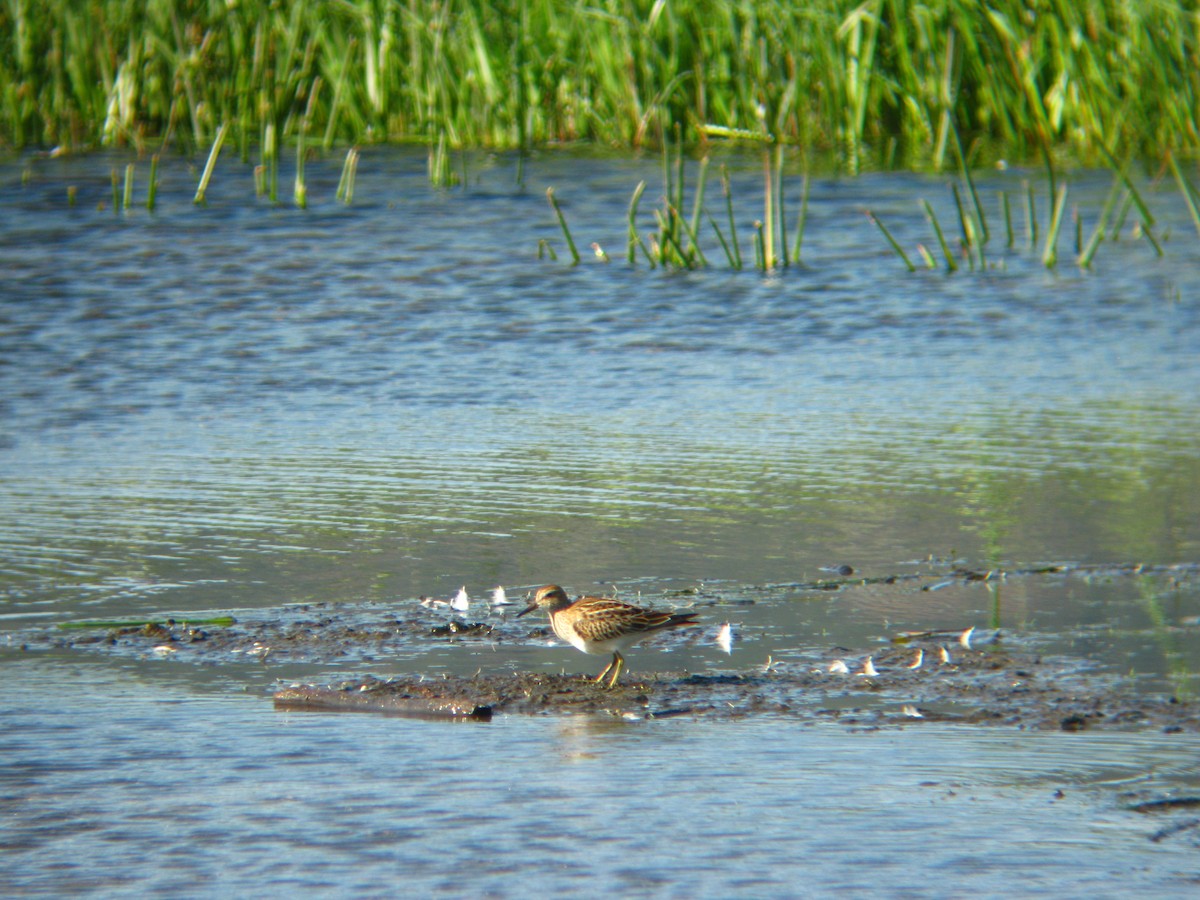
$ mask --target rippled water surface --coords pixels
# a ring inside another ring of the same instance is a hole
[[[1182,893],[1197,871],[1192,844],[1147,841],[1155,825],[1119,807],[1119,784],[1177,788],[1194,779],[1195,740],[1183,735],[1048,735],[930,728],[873,734],[763,720],[730,726],[505,720],[488,727],[274,713],[265,694],[276,678],[594,664],[561,647],[446,647],[358,665],[208,667],[166,659],[112,660],[20,649],[27,630],[69,620],[269,611],[299,601],[394,602],[558,581],[577,591],[613,586],[648,596],[701,583],[731,588],[810,581],[845,563],[864,575],[907,574],[934,559],[988,570],[1059,562],[1159,565],[1200,562],[1200,243],[1173,185],[1144,184],[1164,258],[1127,226],[1081,273],[1064,230],[1054,271],[1027,247],[1017,198],[1038,172],[1005,172],[980,179],[994,234],[985,270],[907,272],[862,212],[870,206],[909,248],[932,241],[918,198],[956,222],[945,181],[899,175],[813,179],[802,265],[769,274],[730,271],[710,231],[700,236],[712,267],[680,274],[624,263],[628,198],[645,178],[644,211],[656,205],[660,163],[545,154],[528,162],[522,187],[511,158],[471,158],[465,190],[433,191],[420,153],[366,151],[351,207],[333,201],[340,161],[312,161],[308,211],[255,199],[250,166],[222,161],[203,209],[190,202],[198,174],[182,160],[164,161],[158,211],[112,211],[110,173],[127,159],[12,160],[0,167],[0,624],[3,893],[328,893],[645,893],[679,897],[819,893],[1105,892],[1107,884]],[[645,649],[630,664],[739,669],[815,645],[860,646],[898,629],[992,625],[1142,679],[1150,690],[1195,690],[1197,591],[1157,577],[788,597],[747,608],[734,655]],[[756,159],[729,158],[744,254],[761,207]],[[601,244],[613,260],[572,266],[544,194],[553,185],[579,245]],[[1087,235],[1108,192],[1108,176],[1083,174],[1069,181]],[[1013,197],[1015,246],[1006,248],[997,195]],[[558,261],[536,258],[541,238],[558,248]],[[798,211],[799,175],[791,176],[789,202]]]
[[[300,893],[346,895],[594,896],[597,889],[678,897],[857,895],[944,896],[1047,893],[1103,897],[1140,889],[1182,897],[1195,888],[1195,847],[1149,840],[1160,822],[1114,808],[1106,798],[1123,787],[1169,784],[1194,772],[1196,736],[1035,734],[1001,730],[849,733],[842,729],[757,721],[712,729],[694,724],[505,719],[488,726],[439,724],[351,715],[272,714],[259,699],[202,693],[156,673],[64,665],[55,674],[109,699],[103,717],[73,693],[48,705],[36,689],[7,699],[1,739],[5,864],[0,876],[4,894],[207,895]],[[35,689],[42,663],[8,663],[5,686]]]

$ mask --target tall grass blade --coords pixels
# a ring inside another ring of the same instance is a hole
[[[1118,165],[1116,158],[1102,141],[1097,141],[1099,148],[1125,186],[1134,203],[1138,208],[1141,218],[1141,229],[1144,236],[1154,249],[1157,256],[1161,258],[1164,254],[1160,244],[1153,233],[1153,228],[1156,223],[1154,218],[1142,196],[1130,179],[1127,172],[1128,165],[1122,166]]]
[[[673,208],[669,207],[664,211],[655,210],[654,214],[659,226],[659,261],[665,267],[673,265],[690,269],[695,267],[694,258],[685,252],[680,243],[675,236],[675,231],[680,220],[678,214],[673,212]]]
[[[943,170],[944,159],[948,133],[951,127],[954,104],[952,85],[953,81],[952,76],[954,68],[955,40],[955,31],[951,29],[946,32],[945,60],[942,69],[942,77],[939,81],[940,107],[939,122],[933,156],[933,170],[939,172]]]
[[[264,169],[267,196],[271,203],[277,203],[278,173],[278,148],[276,128],[274,122],[269,122],[265,125],[262,152],[262,165]]]
[[[681,216],[677,210],[671,211],[674,220],[679,223],[688,236],[688,247],[685,257],[689,269],[696,263],[703,267],[708,267],[709,263],[699,244],[697,234],[688,221]]]
[[[725,254],[730,267],[736,270],[740,268],[740,263],[736,260],[732,251],[716,220],[710,215],[706,213],[710,225],[715,232]]]
[[[351,72],[351,66],[347,64],[348,60],[343,60],[340,77],[336,81],[332,102],[328,114],[322,145],[325,152],[329,151],[333,146],[335,130],[337,124],[346,86]]]
[[[1079,254],[1079,269],[1092,269],[1092,257],[1096,256],[1097,249],[1100,245],[1100,241],[1104,241],[1104,231],[1097,228],[1084,246],[1084,252]]]
[[[709,158],[707,154],[701,158],[697,178],[697,184],[693,200],[693,205],[689,231],[690,238],[694,241],[694,237],[698,232],[700,225],[700,220],[706,189],[706,183],[709,164]]]
[[[735,268],[740,270],[744,266],[738,243],[735,217],[733,207],[731,185],[728,171],[723,164],[721,171],[722,184],[730,230],[729,242],[736,261]]]
[[[293,196],[295,205],[301,209],[307,209],[307,189],[305,171],[306,150],[305,145],[305,133],[302,129],[297,138],[297,157]]]
[[[1015,240],[1012,219],[1011,208],[1009,198],[1007,191],[1001,191],[1000,195],[1003,218],[1005,223],[1006,233],[1006,247],[1012,248]]]
[[[657,267],[657,262],[642,238],[637,226],[637,214],[640,201],[647,183],[642,179],[635,189],[630,203],[628,217],[628,235],[627,260],[631,265],[636,263],[636,252],[639,246],[652,268]]]
[[[1157,256],[1161,258],[1165,254],[1159,242],[1156,238],[1150,226],[1143,222],[1141,228],[1143,235],[1153,248]]]
[[[307,209],[307,186],[305,168],[307,152],[306,145],[308,130],[322,85],[321,77],[315,77],[309,90],[306,109],[300,123],[297,136],[297,159],[294,189],[294,201],[297,208]]]
[[[889,243],[894,251],[902,259],[909,272],[915,272],[916,268],[902,248],[882,221],[871,211],[867,209],[866,213],[869,219],[877,226]]]
[[[1198,208],[1196,190],[1184,174],[1179,166],[1174,154],[1168,154],[1168,160],[1177,183],[1187,206],[1196,230],[1200,235],[1200,208]]]
[[[135,164],[129,163],[126,167],[125,171],[123,195],[122,200],[122,209],[128,211],[132,205],[134,174]]]
[[[783,144],[776,144],[775,165],[776,208],[777,227],[779,238],[779,254],[783,267],[789,267],[789,258],[786,223],[785,192],[783,186]]]
[[[1052,198],[1057,197],[1057,180],[1052,158],[1050,154],[1050,150],[1047,142],[1044,138],[1040,143],[1040,147],[1047,173],[1048,191],[1048,196]]]
[[[959,162],[960,173],[967,187],[971,197],[975,215],[981,234],[980,245],[987,243],[990,238],[990,234],[983,208],[974,182],[970,172],[958,132],[951,120],[950,129],[953,138]]]
[[[763,221],[759,223],[763,254],[762,267],[767,270],[775,268],[775,254],[774,225],[777,211],[774,196],[773,175],[770,150],[764,147],[763,154],[764,201],[764,214]]]
[[[1129,211],[1132,207],[1133,203],[1133,198],[1129,191],[1125,190],[1121,198],[1121,204],[1115,217],[1113,227],[1110,233],[1110,240],[1116,243],[1120,238],[1120,234],[1124,227]]]
[[[959,220],[961,234],[964,247],[969,250],[972,246],[971,231],[968,221],[968,217],[964,207],[959,189],[957,184],[952,182],[951,187],[953,197]]]
[[[1143,223],[1148,227],[1156,224],[1155,219],[1141,195],[1129,178],[1127,172],[1128,164],[1122,166],[1101,140],[1098,145],[1110,166],[1122,181],[1132,197],[1139,210]]]
[[[801,207],[797,223],[796,234],[792,252],[792,258],[798,265],[802,265],[802,258],[801,253],[806,224],[810,187],[810,173],[806,164],[802,187]]]
[[[1055,198],[1050,226],[1047,234],[1042,256],[1042,262],[1046,268],[1054,268],[1057,262],[1057,243],[1067,198],[1067,184],[1059,187]]]
[[[431,148],[428,160],[428,172],[431,185],[440,188],[451,188],[457,183],[457,177],[454,171],[448,150],[446,133],[444,131],[439,134],[438,141]]]
[[[668,204],[673,202],[675,195],[673,168],[670,153],[670,136],[664,128],[662,136],[662,158],[664,193],[664,200]]]
[[[962,237],[963,247],[970,265],[974,268],[977,255],[982,268],[982,249],[976,238],[977,234],[973,224],[972,216],[965,210],[957,183],[951,182],[951,189],[959,219],[960,229]]]
[[[677,122],[674,127],[675,132],[676,154],[675,167],[674,194],[668,193],[669,204],[677,211],[684,208],[683,200],[685,189],[685,150],[680,127]],[[673,235],[680,244],[681,230],[679,223],[675,221]]]
[[[1026,236],[1029,249],[1036,247],[1038,237],[1038,229],[1036,213],[1036,205],[1034,191],[1032,185],[1029,181],[1024,181],[1024,204],[1025,214]]]
[[[547,197],[549,202],[555,213],[563,233],[572,257],[572,265],[578,265],[580,261],[580,257],[564,216],[554,193],[553,187],[547,189]]]
[[[1122,185],[1120,179],[1114,176],[1113,184],[1092,233],[1080,252],[1077,261],[1081,269],[1089,269],[1099,245],[1103,242],[1108,222],[1119,198]]]
[[[985,246],[974,217],[968,215],[965,222],[971,246],[974,249],[980,269],[986,268],[986,259]]]
[[[679,212],[682,208],[685,182],[684,149],[679,125],[674,125],[676,153],[672,161],[669,142],[666,138],[667,132],[664,128],[664,167],[666,178],[663,210],[655,214],[660,230],[659,243],[660,261],[664,266],[675,265],[691,268],[694,258],[690,250],[685,251],[683,247],[683,223]]]
[[[347,152],[336,192],[334,197],[348,206],[352,203],[353,199],[357,167],[359,159],[359,150],[355,147],[351,147]]]
[[[150,171],[146,205],[147,210],[151,212],[155,211],[158,186],[158,174],[159,156],[157,153],[151,156],[150,167]]]
[[[931,206],[926,200],[922,199],[921,202],[927,218],[932,226],[946,262],[946,267],[949,272],[953,272],[958,269],[958,265],[949,247],[937,218]]]
[[[228,127],[226,123],[222,123],[217,132],[193,200],[195,205],[205,205],[207,191],[222,146],[226,136]]]

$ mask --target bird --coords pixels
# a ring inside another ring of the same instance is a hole
[[[583,652],[596,655],[612,653],[612,660],[594,680],[598,685],[611,672],[608,688],[614,688],[625,663],[620,652],[663,629],[699,624],[694,621],[695,613],[667,613],[626,604],[613,598],[586,596],[571,601],[563,588],[557,585],[547,585],[537,589],[529,605],[517,615],[517,618],[542,607],[547,610],[552,628],[557,636]]]

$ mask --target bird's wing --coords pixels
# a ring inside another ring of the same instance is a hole
[[[589,641],[603,641],[638,633],[649,633],[672,623],[672,614],[636,607],[611,598],[585,597],[575,603],[572,609],[579,615],[574,624],[575,631]]]

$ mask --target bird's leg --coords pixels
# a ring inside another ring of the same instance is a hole
[[[614,658],[615,670],[609,683],[608,686],[611,690],[616,684],[623,666],[623,658],[619,652],[614,652]]]
[[[611,671],[619,658],[620,658],[619,653],[614,653],[613,659],[595,679],[594,681],[598,684],[602,682],[607,674]]]

